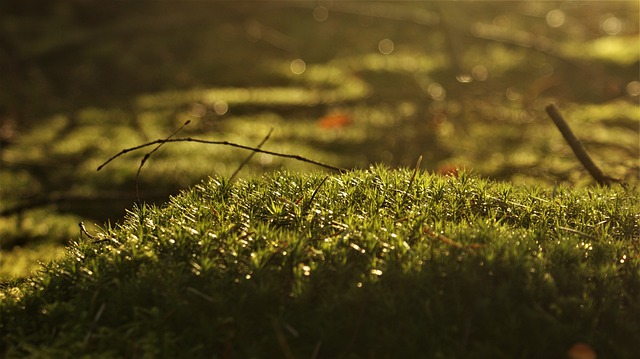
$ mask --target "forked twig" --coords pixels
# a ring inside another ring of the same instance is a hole
[[[139,190],[139,178],[141,170],[144,165],[151,155],[159,149],[165,142],[158,144],[155,148],[144,156],[138,168],[136,176],[135,184],[136,196],[138,203],[140,203]],[[187,120],[183,125],[166,138],[166,141],[174,136],[192,121]]]
[[[140,145],[122,150],[117,154],[111,157],[97,168],[98,172],[109,163],[115,159],[127,153],[157,144],[173,142],[191,142],[207,144],[220,145],[228,146],[266,154],[278,157],[288,158],[307,163],[339,172],[347,172],[347,169],[327,164],[298,155],[294,155],[265,150],[258,148],[234,143],[227,141],[217,141],[205,140],[188,137],[187,138],[165,139],[160,139]]]
[[[94,240],[97,238],[90,234],[89,234],[85,227],[83,222],[79,222],[80,234],[81,239],[83,234],[87,236],[89,239],[93,239]]]
[[[578,159],[599,185],[608,186],[613,182],[619,182],[619,180],[613,178],[605,175],[593,161],[582,143],[575,135],[561,114],[559,110],[554,104],[550,104],[545,109],[547,113],[551,118]]]
[[[230,176],[229,181],[230,184],[236,176],[240,171],[251,159],[256,153],[256,151],[253,151],[239,166],[234,173]],[[273,128],[271,128],[269,132],[256,148],[259,149],[264,145],[269,138],[272,132],[273,132]]]

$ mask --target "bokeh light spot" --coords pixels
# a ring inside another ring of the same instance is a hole
[[[472,75],[475,80],[480,81],[485,81],[488,77],[488,69],[483,65],[477,65],[472,68]]]
[[[322,6],[318,6],[314,8],[313,13],[313,17],[316,21],[321,22],[322,22],[328,19],[329,13],[328,9],[326,7]]]
[[[640,81],[632,81],[627,84],[626,89],[627,93],[631,96],[639,96],[640,94]]]
[[[392,53],[394,50],[395,46],[393,41],[387,38],[380,41],[378,45],[378,48],[381,53],[386,55]]]
[[[435,100],[442,100],[446,97],[446,92],[442,85],[438,83],[434,83],[430,84],[427,90],[428,94]]]
[[[564,12],[558,9],[554,9],[554,10],[549,11],[546,16],[546,21],[548,25],[549,26],[553,28],[557,28],[561,26],[565,23],[565,16]]]
[[[296,59],[291,62],[290,67],[291,70],[293,74],[299,75],[305,72],[306,68],[306,63],[301,59]]]
[[[207,112],[207,107],[204,105],[200,103],[193,103],[190,109],[190,113],[192,116],[200,118],[205,116]]]
[[[622,30],[622,23],[620,19],[610,14],[606,14],[601,17],[600,26],[602,31],[608,35],[615,35],[619,34]]]
[[[262,37],[262,28],[258,22],[256,21],[247,21],[249,22],[245,23],[245,28],[247,39],[252,42],[256,42],[259,41]]]
[[[513,87],[510,87],[506,90],[505,94],[508,99],[512,101],[516,101],[520,99],[521,97],[519,90]]]
[[[229,108],[227,102],[225,101],[216,101],[213,106],[214,112],[218,115],[223,115],[227,113]]]
[[[440,113],[442,112],[438,113],[435,113],[431,119],[434,126],[439,126],[443,124],[447,121],[447,117],[445,113]]]
[[[473,77],[467,73],[460,73],[456,76],[456,80],[461,83],[470,83],[473,81]]]
[[[544,63],[539,66],[538,71],[541,76],[546,77],[551,76],[554,72],[554,66],[549,63]]]

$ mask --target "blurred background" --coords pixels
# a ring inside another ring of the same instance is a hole
[[[604,173],[637,187],[640,171],[640,88],[639,1],[460,1],[456,2],[398,1],[184,1],[99,2],[88,1],[7,1],[0,3],[0,279],[28,274],[40,262],[62,255],[64,245],[79,237],[78,222],[83,221],[91,232],[108,222],[117,224],[136,201],[135,179],[141,159],[153,148],[127,153],[98,172],[95,168],[123,149],[168,136],[190,119],[191,123],[175,136],[228,141],[255,147],[274,129],[262,149],[299,155],[346,168],[365,168],[377,162],[394,167],[411,167],[423,155],[422,169],[446,175],[461,167],[483,176],[519,185],[594,185],[543,109],[555,102]],[[230,176],[251,152],[228,147],[193,143],[169,143],[153,154],[140,172],[139,194],[142,202],[161,203],[180,190],[209,176]],[[258,154],[241,170],[242,178],[276,170],[319,171],[324,169],[290,159]]]

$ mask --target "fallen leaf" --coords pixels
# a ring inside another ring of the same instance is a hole
[[[440,166],[436,169],[436,173],[441,175],[446,176],[458,177],[458,168],[456,165],[452,164],[445,164]]]
[[[338,113],[329,115],[323,117],[318,120],[317,124],[320,128],[327,129],[344,128],[352,122],[350,118],[346,114]]]
[[[567,359],[597,359],[597,354],[588,344],[584,343],[578,342],[571,347],[567,353]]]

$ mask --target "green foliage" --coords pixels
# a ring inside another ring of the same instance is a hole
[[[223,178],[211,178],[174,197],[165,205],[134,208],[121,225],[101,229],[94,240],[81,238],[71,244],[65,258],[51,263],[31,278],[2,283],[0,311],[1,355],[6,358],[75,356],[110,357],[404,357],[526,358],[561,357],[574,342],[588,342],[603,357],[627,358],[634,355],[640,315],[640,202],[636,193],[619,187],[586,189],[518,187],[462,173],[456,178],[372,166],[367,170],[334,175],[279,172],[231,184]]]

